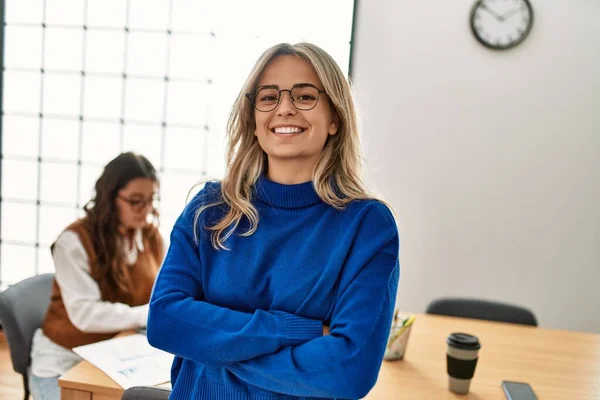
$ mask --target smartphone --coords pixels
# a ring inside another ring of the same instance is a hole
[[[536,400],[538,399],[534,392],[529,384],[523,382],[503,381],[502,383],[502,387],[508,400]]]

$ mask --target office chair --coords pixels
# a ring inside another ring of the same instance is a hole
[[[519,306],[493,301],[477,299],[455,298],[443,298],[432,301],[427,308],[426,313],[440,315],[470,318],[511,323],[534,326],[538,326],[536,318],[530,310]]]
[[[126,390],[122,395],[121,400],[168,400],[171,392],[170,390],[161,388],[153,387],[143,387],[133,387]]]
[[[49,273],[31,277],[11,286],[0,294],[0,320],[8,342],[14,371],[22,375],[25,394],[24,399],[29,399],[28,372],[31,361],[30,356],[33,336],[36,329],[40,327],[43,322],[49,303],[54,274]]]

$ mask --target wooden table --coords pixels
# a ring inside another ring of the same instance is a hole
[[[418,315],[411,332],[404,361],[384,361],[376,385],[365,399],[372,400],[421,399],[506,399],[500,386],[502,379],[528,382],[541,400],[561,400],[600,399],[600,335],[567,331],[561,331],[466,319],[425,315]],[[447,390],[446,360],[445,356],[446,348],[445,339],[450,332],[469,332],[478,336],[483,345],[469,395],[455,395]],[[60,378],[59,384],[62,389],[62,400],[119,400],[123,390],[102,372],[88,363],[83,361]]]

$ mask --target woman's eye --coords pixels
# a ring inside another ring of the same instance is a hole
[[[268,96],[264,96],[260,98],[260,101],[275,101],[278,99],[274,96],[270,96],[270,95]]]

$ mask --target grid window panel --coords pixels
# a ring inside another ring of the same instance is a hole
[[[209,89],[205,83],[193,82],[184,82],[170,81],[167,87],[167,114],[166,119],[167,123],[173,123],[189,125],[197,125],[204,122],[207,114],[207,99],[211,97],[208,95]]]
[[[82,165],[80,173],[81,174],[80,181],[79,193],[80,205],[83,206],[90,200],[91,200],[94,194],[94,187],[97,180],[100,176],[103,170],[103,166],[86,165]]]
[[[187,201],[192,199],[193,195],[189,193],[202,178],[199,173],[192,173],[170,172],[166,171],[161,175],[160,190],[160,195],[161,201],[160,206],[161,214],[177,214],[181,212],[187,203]]]
[[[172,29],[176,32],[178,31],[206,33],[212,31],[215,26],[214,13],[210,11],[215,8],[208,8],[202,3],[196,0],[174,0],[171,17]]]
[[[21,26],[15,26],[7,25],[5,28],[4,64],[6,68],[32,68],[39,69],[42,61],[42,48],[43,32],[41,27]]]
[[[83,29],[63,28],[46,27],[45,32],[44,55],[44,68],[48,70],[67,70],[80,72],[82,68],[83,52]]]
[[[77,0],[44,0],[46,8],[45,20],[46,24],[55,25],[59,25],[82,26],[84,23],[84,17],[85,1]]]
[[[72,74],[60,74],[48,73],[44,75],[43,86],[43,113],[67,116],[79,116],[81,108],[81,76]]]
[[[43,2],[39,0],[19,0],[17,1],[11,1],[7,7],[5,4],[5,22],[9,24],[16,23],[41,24],[43,20]]]
[[[35,244],[36,235],[37,209],[35,204],[14,203],[7,201],[3,201],[2,218],[2,241],[14,241]]]
[[[61,232],[75,220],[77,216],[76,208],[50,206],[41,204],[40,209],[39,234],[39,242],[42,247],[49,247],[57,239]]]
[[[42,121],[42,129],[41,133],[42,149],[41,153],[42,159],[58,159],[75,161],[78,159],[79,137],[79,131],[80,129],[78,120],[64,120],[45,118]]]
[[[55,273],[55,268],[51,253],[50,246],[42,246],[37,249],[38,259],[38,274],[49,273]]]
[[[5,115],[3,120],[2,135],[2,152],[4,156],[37,157],[39,152],[39,129],[40,121],[38,117],[28,117]]]
[[[88,29],[86,35],[85,62],[85,68],[86,72],[108,73],[121,74],[124,68],[125,34],[123,31],[113,31]]]
[[[16,112],[33,113],[38,114],[40,109],[41,74],[38,72],[30,72],[12,71],[8,69],[4,71],[3,84],[3,110],[5,113]]]
[[[36,248],[32,246],[15,245],[2,243],[0,247],[0,254],[1,252],[0,262],[3,267],[2,270],[2,286],[5,287],[9,285],[14,284],[36,273]]]
[[[87,25],[93,27],[113,27],[122,28],[126,26],[127,6],[127,2],[122,0],[87,0]]]
[[[82,124],[82,133],[81,156],[82,162],[87,163],[91,162],[100,165],[104,165],[110,161],[115,155],[115,150],[120,148],[121,138],[121,124],[98,122],[84,121]]]
[[[99,77],[85,76],[84,83],[83,107],[84,117],[95,117],[112,119],[118,121],[121,117],[123,83],[121,78],[103,77]]]
[[[128,36],[127,53],[127,73],[131,75],[140,75],[158,77],[164,77],[166,73],[166,67],[167,59],[166,55],[167,41],[168,38],[165,32],[156,33],[136,32],[130,32]]]
[[[124,127],[123,142],[123,150],[137,152],[143,155],[158,169],[161,164],[162,130],[161,126],[139,125],[126,124]]]
[[[204,130],[196,129],[171,127],[167,127],[165,134],[164,153],[164,164],[166,169],[177,169],[195,171],[202,171],[204,166],[203,154],[205,154],[204,144],[206,132]]]
[[[12,160],[6,158],[2,160],[2,193],[3,205],[5,199],[37,200],[38,182],[38,164],[36,161]]]
[[[165,83],[161,80],[137,79],[130,78],[126,79],[125,102],[125,120],[154,122],[159,123],[162,119],[164,104]]]
[[[205,80],[211,77],[214,68],[212,63],[206,62],[207,59],[213,59],[215,56],[215,42],[206,36],[183,34],[174,33],[171,38],[170,47],[170,54],[169,75],[174,78],[195,79],[201,79]]]
[[[168,0],[155,0],[151,1],[145,0],[130,0],[129,19],[128,25],[132,29],[149,29],[166,31],[168,28],[170,9],[169,5],[170,1]]]
[[[41,163],[41,174],[40,187],[41,199],[45,202],[56,202],[65,204],[75,206],[77,197],[77,168],[74,168],[74,164],[68,164],[48,162]]]

